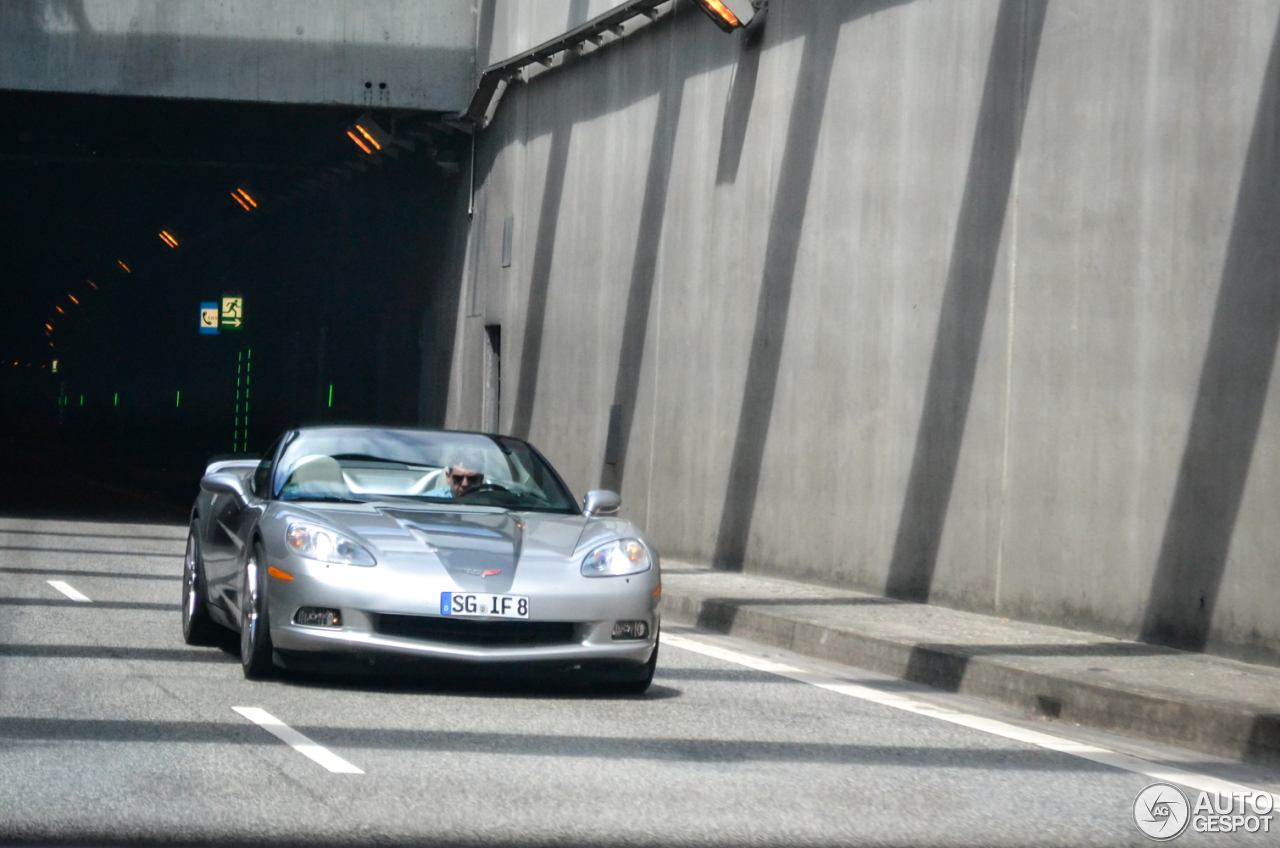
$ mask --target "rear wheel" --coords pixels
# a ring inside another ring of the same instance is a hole
[[[264,679],[270,677],[274,671],[266,591],[264,556],[260,545],[255,544],[245,566],[240,603],[241,661],[245,677],[251,679]]]
[[[188,645],[207,645],[213,643],[216,626],[210,616],[208,609],[208,593],[198,539],[197,530],[194,523],[189,532],[184,562],[182,610],[182,625],[184,640]]]

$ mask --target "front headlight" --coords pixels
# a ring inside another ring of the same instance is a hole
[[[289,550],[303,557],[329,563],[368,567],[376,564],[374,557],[364,548],[345,536],[330,529],[307,523],[296,522],[288,525],[286,536],[286,543]]]
[[[649,570],[651,566],[651,557],[645,546],[637,540],[629,539],[616,541],[595,549],[584,558],[581,569],[583,575],[589,577],[620,576],[642,573]]]

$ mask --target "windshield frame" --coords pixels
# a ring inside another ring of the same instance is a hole
[[[559,494],[566,507],[509,506],[484,502],[471,503],[457,500],[447,500],[408,495],[379,495],[367,499],[352,497],[352,503],[382,503],[403,507],[434,509],[500,509],[517,512],[533,512],[564,515],[582,515],[582,508],[575,496],[551,462],[529,442],[509,435],[435,428],[385,427],[362,425],[331,425],[292,429],[283,435],[273,458],[270,489],[264,496],[269,500],[292,503],[304,503],[311,499],[301,498],[296,500],[282,498],[281,494],[286,482],[286,454],[300,444],[305,450],[307,443],[306,436],[313,434],[339,437],[343,431],[362,432],[369,434],[391,433],[435,434],[486,438],[509,459],[513,445],[526,452],[535,464],[540,464],[551,486],[543,486],[547,494]]]

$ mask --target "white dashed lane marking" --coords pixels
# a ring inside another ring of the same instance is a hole
[[[278,738],[300,753],[319,764],[331,772],[349,774],[365,774],[362,770],[290,727],[260,708],[236,706],[231,709]]]
[[[71,600],[82,603],[90,603],[91,599],[75,589],[64,581],[48,580],[48,584]]]
[[[802,669],[709,644],[687,636],[662,633],[662,643],[667,645],[812,685],[829,691],[962,726],[1146,776],[1156,780],[1179,784],[1197,790],[1222,793],[1243,792],[1251,794],[1260,790],[1210,776],[1152,762],[1111,750],[1066,739],[982,716],[962,712],[917,699],[845,681],[835,677]],[[1280,797],[1275,804],[1280,807]]]

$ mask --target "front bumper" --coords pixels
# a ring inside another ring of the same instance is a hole
[[[421,569],[334,567],[292,557],[270,560],[293,580],[267,579],[267,596],[273,648],[292,654],[371,656],[381,655],[474,663],[576,663],[645,664],[656,646],[660,626],[658,570],[626,578],[586,578],[567,572],[563,563],[523,563],[514,583],[501,594],[527,596],[530,600],[530,622],[572,622],[571,634],[555,644],[511,645],[481,645],[419,637],[408,637],[379,632],[379,616],[406,616],[474,622],[476,628],[512,620],[440,617],[440,593],[464,591],[445,576]],[[295,612],[303,606],[339,609],[342,623],[337,628],[294,624]],[[648,638],[617,640],[612,638],[615,621],[648,621]]]

